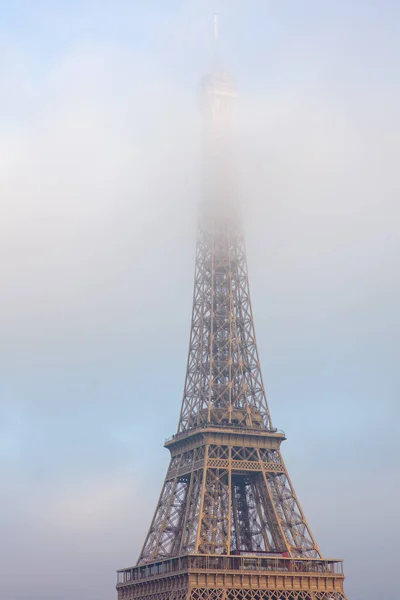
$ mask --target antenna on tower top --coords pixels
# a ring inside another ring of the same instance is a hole
[[[219,38],[219,25],[218,14],[216,13],[214,13],[214,40],[217,45]]]
[[[218,68],[219,58],[219,21],[218,14],[214,12],[214,68]]]

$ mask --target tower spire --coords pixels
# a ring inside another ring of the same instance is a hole
[[[219,17],[217,13],[214,13],[214,40],[216,44],[218,43],[219,39]]]
[[[219,65],[219,17],[218,13],[214,13],[214,69],[217,69]]]
[[[217,205],[221,206],[227,202],[232,206],[235,195],[235,183],[232,150],[234,146],[233,136],[234,128],[234,116],[236,100],[236,92],[234,80],[228,72],[221,67],[220,54],[220,37],[219,18],[217,13],[214,13],[214,32],[213,36],[214,52],[214,58],[212,68],[209,73],[204,79],[203,91],[204,95],[204,158],[205,192],[203,199],[203,204],[213,204],[215,209]]]

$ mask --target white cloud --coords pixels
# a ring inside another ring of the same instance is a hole
[[[121,521],[125,521],[125,527],[142,528],[137,515],[142,513],[147,499],[141,497],[140,489],[135,488],[134,482],[138,477],[131,469],[125,473],[117,473],[113,475],[105,475],[76,482],[63,482],[49,493],[43,506],[42,524],[51,534],[57,540],[63,539],[63,543],[76,542],[78,536],[82,544],[85,538],[90,537],[90,544],[97,536],[103,538],[105,534],[109,535],[116,530],[121,534]]]

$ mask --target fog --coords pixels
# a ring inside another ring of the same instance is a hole
[[[197,2],[139,9],[120,1],[117,13],[104,1],[92,21],[94,6],[41,8],[32,23],[41,22],[39,31],[1,29],[0,44],[5,60],[0,69],[0,358],[0,465],[1,597],[13,599],[88,598],[103,600],[115,597],[115,570],[135,563],[149,524],[169,460],[162,441],[175,432],[183,388],[191,313],[197,204],[201,193],[201,122],[199,82],[210,63],[208,19],[213,7]],[[396,459],[400,450],[397,432],[400,332],[398,309],[400,299],[399,182],[397,159],[400,148],[398,68],[392,52],[398,49],[388,1],[375,41],[386,35],[387,47],[372,46],[374,3],[366,3],[365,13],[348,14],[344,8],[319,9],[316,2],[305,2],[319,26],[275,5],[252,1],[250,17],[242,2],[220,3],[226,19],[224,58],[236,77],[238,90],[237,175],[245,223],[253,307],[264,378],[274,423],[288,434],[282,449],[302,507],[324,555],[345,558],[346,592],[351,600],[374,600],[382,594],[395,598],[400,483]],[[127,20],[144,38],[129,38]]]

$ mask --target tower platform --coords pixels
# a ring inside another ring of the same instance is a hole
[[[281,555],[253,554],[244,555],[209,555],[205,556],[191,555],[177,557],[119,570],[117,584],[118,600],[136,600],[140,599],[157,600],[344,600],[343,584],[344,580],[342,561],[333,559],[293,559]]]

